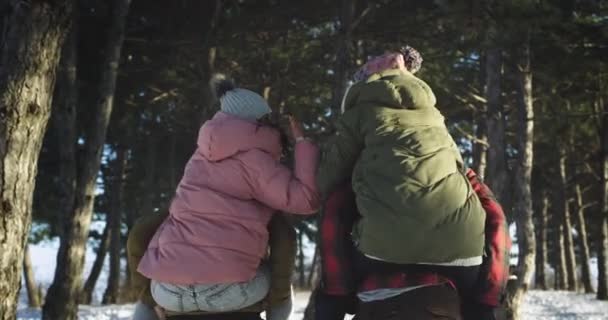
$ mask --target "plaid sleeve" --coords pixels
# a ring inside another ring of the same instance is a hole
[[[511,240],[508,230],[508,226],[504,212],[489,187],[481,181],[473,170],[467,169],[467,177],[479,198],[486,213],[485,233],[486,239],[486,253],[481,268],[480,283],[478,284],[475,301],[490,306],[500,306],[503,300],[509,275],[509,254],[511,247]]]
[[[320,236],[322,276],[322,289],[324,293],[334,295],[346,295],[354,292],[356,288],[353,261],[352,253],[354,249],[350,234],[353,226],[355,222],[359,217],[355,202],[355,197],[349,182],[343,184],[334,191],[330,193],[325,203],[320,220]]]

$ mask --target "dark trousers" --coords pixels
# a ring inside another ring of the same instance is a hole
[[[421,288],[406,292],[398,296],[379,301],[365,302],[361,302],[355,319],[360,320],[423,320],[446,319],[460,320],[462,319],[459,299],[457,291],[450,285],[445,284]]]

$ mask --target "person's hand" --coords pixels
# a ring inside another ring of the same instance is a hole
[[[304,131],[300,122],[292,116],[289,116],[289,121],[291,133],[292,136],[295,141],[298,142],[304,139]]]

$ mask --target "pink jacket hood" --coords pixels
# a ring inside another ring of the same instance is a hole
[[[241,152],[257,149],[267,152],[277,159],[280,158],[282,147],[280,143],[280,136],[278,131],[272,128],[265,126],[260,126],[256,124],[219,111],[211,121],[206,122],[199,131],[197,152],[199,152],[207,159],[211,161],[220,161],[231,157]]]

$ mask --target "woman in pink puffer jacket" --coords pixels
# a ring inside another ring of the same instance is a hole
[[[231,83],[224,81],[217,85],[221,111],[203,125],[198,135],[198,146],[187,165],[170,208],[170,215],[158,229],[138,267],[139,272],[152,280],[152,295],[161,308],[177,312],[207,311],[220,312],[239,310],[263,299],[268,292],[269,282],[269,271],[262,262],[267,250],[268,240],[267,226],[273,214],[280,211],[296,214],[314,214],[320,205],[315,179],[318,157],[318,147],[303,137],[300,125],[291,118],[292,133],[295,139],[295,165],[292,171],[280,163],[282,148],[279,130],[261,124],[260,120],[269,115],[272,110],[260,95],[248,90],[234,87]]]

